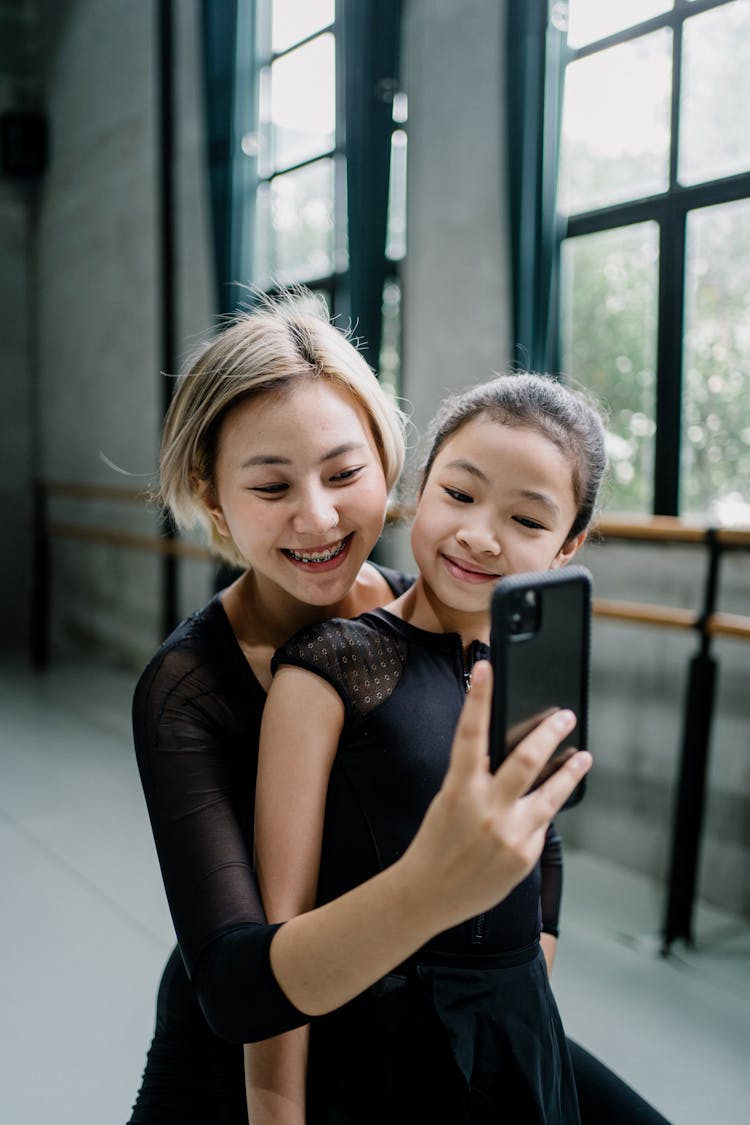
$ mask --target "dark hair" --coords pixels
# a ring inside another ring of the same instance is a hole
[[[588,527],[594,514],[598,492],[606,466],[605,431],[602,415],[597,405],[582,392],[572,389],[551,376],[519,373],[498,376],[461,394],[449,397],[442,403],[430,427],[430,448],[420,476],[420,492],[424,486],[436,456],[446,441],[472,420],[483,415],[500,424],[534,429],[549,439],[571,460],[573,490],[578,512],[566,539],[573,538]]]

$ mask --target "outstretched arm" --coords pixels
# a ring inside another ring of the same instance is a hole
[[[276,932],[271,947],[271,963],[276,979],[293,1004],[313,1017],[341,1006],[400,963],[437,933],[492,907],[506,896],[530,871],[542,851],[548,824],[592,764],[589,753],[576,753],[540,787],[528,792],[543,765],[576,720],[568,712],[551,715],[518,745],[493,776],[489,771],[487,750],[491,692],[491,668],[482,662],[474,666],[471,692],[467,697],[454,740],[450,767],[440,792],[433,801],[411,846],[396,864],[340,898],[289,921]]]

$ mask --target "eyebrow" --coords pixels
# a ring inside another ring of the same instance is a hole
[[[478,479],[488,484],[490,483],[486,476],[476,465],[469,461],[461,458],[452,461],[447,464],[445,468],[458,468],[463,470]]]
[[[550,495],[533,490],[520,490],[519,496],[523,499],[538,503],[554,514],[560,515],[560,509],[558,505]]]
[[[244,469],[257,466],[278,465],[292,465],[292,459],[272,454],[259,454],[246,459],[240,464],[240,469]],[[347,453],[358,451],[365,448],[365,442],[348,442],[337,446],[323,454],[319,463],[323,464]]]
[[[517,494],[520,499],[538,503],[554,514],[560,514],[560,508],[551,496],[545,493],[530,489],[520,489]],[[489,486],[490,482],[484,473],[473,462],[460,458],[449,463],[446,467],[461,469]]]

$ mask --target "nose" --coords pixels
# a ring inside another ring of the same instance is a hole
[[[308,537],[321,534],[329,531],[337,526],[339,522],[339,515],[335,504],[330,493],[324,488],[318,485],[312,485],[301,490],[296,508],[292,518],[292,525],[295,533]]]
[[[455,536],[459,544],[475,556],[483,555],[499,556],[502,552],[500,541],[492,526],[480,519],[465,523]]]

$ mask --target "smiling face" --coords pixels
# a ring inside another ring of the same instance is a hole
[[[433,462],[421,493],[412,531],[412,550],[422,576],[421,585],[430,607],[443,629],[487,637],[491,593],[499,578],[512,574],[558,568],[574,555],[585,535],[567,540],[576,515],[571,462],[553,442],[534,429],[498,423],[481,414],[464,425],[443,444]]]
[[[219,431],[214,486],[206,486],[205,502],[220,536],[230,536],[252,569],[258,590],[269,600],[288,597],[311,606],[333,605],[347,595],[382,530],[387,494],[383,470],[365,414],[348,394],[325,379],[306,380],[282,392],[268,392],[239,403],[225,416]]]

